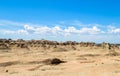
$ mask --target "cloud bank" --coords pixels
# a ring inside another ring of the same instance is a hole
[[[108,41],[108,42],[112,40],[114,40],[113,42],[115,41],[115,37],[114,39],[113,36],[117,36],[117,38],[119,38],[120,32],[120,28],[118,27],[108,25],[104,26],[104,27],[103,29],[102,25],[98,24],[85,24],[77,22],[75,25],[75,23],[67,24],[67,25],[64,29],[62,26],[66,25],[64,24],[59,24],[43,25],[42,26],[40,25],[30,24],[14,22],[4,20],[0,20],[0,32],[1,38],[5,37],[6,35],[7,39],[9,37],[13,37],[17,36],[15,37],[28,38],[30,39],[43,38],[41,37],[49,39],[50,38],[57,40],[59,40],[59,38],[61,38],[60,40],[69,40],[82,41],[82,39],[87,41],[95,41],[99,40],[104,41]],[[108,38],[108,35],[110,39],[106,39]],[[54,27],[51,27],[52,26]],[[14,29],[15,28],[17,29]]]

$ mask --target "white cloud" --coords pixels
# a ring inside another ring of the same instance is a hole
[[[68,33],[80,33],[80,30],[78,30],[74,27],[73,26],[71,27],[66,28],[68,29],[64,29],[65,32]]]
[[[96,34],[105,33],[98,28],[99,27],[94,26],[91,28],[84,27],[80,29],[79,30],[74,27],[69,27],[63,31],[67,32],[65,33],[69,33],[80,34]]]
[[[31,26],[27,25],[24,25],[24,29],[30,31],[35,31],[35,28]]]
[[[76,28],[72,26],[65,29],[60,28],[62,27],[57,26],[51,27],[51,28],[47,26],[38,27],[34,27],[27,25],[24,26],[25,30],[29,32],[30,31],[32,31],[32,33],[37,34],[44,34],[57,35],[63,35],[67,36],[73,34],[96,34],[103,33],[98,27],[94,26],[91,28],[86,28],[76,29]]]
[[[56,26],[51,29],[52,33],[52,34],[56,35],[57,34],[61,34],[63,30],[58,26]]]
[[[44,37],[48,39],[49,39],[49,37],[55,38],[53,39],[57,38],[66,39],[66,40],[68,39],[72,39],[77,38],[77,40],[85,40],[83,39],[88,38],[88,40],[99,40],[106,39],[106,41],[109,35],[112,40],[113,38],[111,37],[114,35],[119,35],[120,31],[120,28],[118,28],[114,26],[110,26],[106,25],[106,26],[98,24],[84,24],[78,21],[74,21],[73,25],[72,23],[69,23],[63,22],[60,24],[56,24],[54,25],[50,24],[53,26],[47,25],[45,26],[41,25],[27,24],[27,25],[25,24],[16,22],[0,20],[0,25],[5,25],[5,27],[0,27],[0,35],[3,36],[2,34],[6,35],[7,36],[8,34],[12,36],[12,35],[15,36],[21,37],[22,36],[26,36],[26,38],[37,38],[35,37],[40,38]],[[9,26],[10,24],[10,28],[7,28],[7,26]],[[16,28],[17,29],[12,29],[12,28]],[[109,42],[110,40],[110,39],[108,40]],[[119,36],[116,37],[120,37],[120,36]],[[65,28],[64,26],[65,24]],[[112,36],[110,36],[111,34]]]
[[[117,29],[113,29],[109,32],[112,33],[120,33],[120,28],[115,28]]]
[[[101,29],[94,25],[100,25],[98,24],[93,25],[91,24],[87,24],[89,25],[84,24],[79,21],[75,20],[76,21],[72,21],[74,22],[70,24],[68,23],[70,25],[74,25],[72,26],[70,26],[66,25],[68,26],[64,29],[60,27],[58,27],[63,25],[56,26],[52,27],[44,26],[40,26],[36,27],[33,25],[29,26],[31,25],[25,25],[22,23],[15,22],[11,21],[4,20],[0,20],[0,24],[1,23],[5,25],[13,25],[17,27],[18,25],[23,27],[23,29],[19,29],[19,28],[16,30],[9,30],[3,31],[7,34],[8,33],[14,34],[12,33],[16,33],[16,31],[19,31],[17,33],[20,34],[24,32],[26,34],[30,33],[31,34],[45,34],[56,35],[61,34],[59,35],[64,35],[79,34],[98,34],[104,32],[100,30]],[[74,26],[82,26],[82,27],[77,28]],[[86,26],[94,26],[90,28],[89,28]],[[119,30],[116,30],[117,33]]]
[[[48,35],[58,35],[56,36],[60,35],[65,36],[69,36],[73,34],[98,34],[103,32],[98,28],[95,26],[94,26],[90,28],[86,28],[88,27],[84,28],[84,27],[80,29],[78,29],[72,26],[64,29],[60,28],[62,27],[57,26],[51,27],[45,26],[35,27],[28,25],[24,25],[24,28],[23,29],[13,30],[4,30],[4,33],[7,34],[27,34],[25,35],[32,34],[46,35],[50,34]]]
[[[92,34],[96,34],[103,33],[103,31],[102,31],[98,28],[95,26],[91,27],[93,28],[81,28],[80,33],[85,33]]]
[[[15,33],[20,34],[28,35],[29,34],[28,31],[24,30],[19,30]]]
[[[0,32],[3,34],[15,34],[15,31],[9,30],[1,30]]]
[[[25,30],[15,30],[17,31],[13,30],[15,31],[11,30],[1,30],[0,33],[3,34],[10,34],[15,35],[15,34],[28,35],[29,33]]]
[[[45,26],[41,27],[35,28],[34,33],[37,34],[46,34],[51,32],[51,28],[47,27],[48,26]]]
[[[117,28],[113,26],[108,26],[108,33],[116,33],[114,34],[120,33],[120,28]]]
[[[23,26],[24,24],[25,23],[13,22],[15,21],[4,20],[0,20],[0,26],[3,26],[1,25],[6,26],[12,26],[10,25],[15,26]]]

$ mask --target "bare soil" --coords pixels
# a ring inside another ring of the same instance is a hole
[[[56,51],[52,49],[44,50],[45,49],[40,49],[34,50],[36,49],[31,50],[23,49],[16,49],[11,51],[7,50],[8,51],[0,50],[0,76],[120,76],[120,54],[119,56],[120,50],[116,50],[117,55],[115,55],[109,54],[109,50],[107,50],[100,48],[81,47],[76,46],[76,50],[71,49],[66,51],[61,50],[61,51],[57,49]],[[42,61],[44,61],[47,59],[54,59],[52,58],[57,58],[63,61],[65,61],[65,63],[61,63],[57,65],[46,64]]]

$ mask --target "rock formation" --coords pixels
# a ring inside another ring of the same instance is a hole
[[[69,47],[67,49],[71,48],[70,47],[74,50],[76,50],[76,45],[78,45],[80,47],[95,47],[93,46],[99,47],[103,49],[112,50],[119,49],[119,46],[115,44],[106,43],[104,42],[101,44],[97,44],[93,42],[82,42],[70,41],[62,42],[52,41],[41,39],[43,40],[26,40],[20,39],[16,40],[8,39],[0,39],[0,49],[12,49],[13,47],[18,48],[22,48],[20,49],[24,48],[28,48],[26,49],[33,48],[39,48],[37,49],[42,48],[44,49],[57,48]]]

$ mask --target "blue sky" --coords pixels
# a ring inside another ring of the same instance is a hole
[[[11,38],[16,39],[20,38],[27,39],[40,39],[42,38],[51,40],[64,41],[68,40],[77,41],[88,41],[101,42],[105,41],[106,42],[116,43],[120,43],[120,1],[118,0],[1,0],[0,3],[0,38]]]

